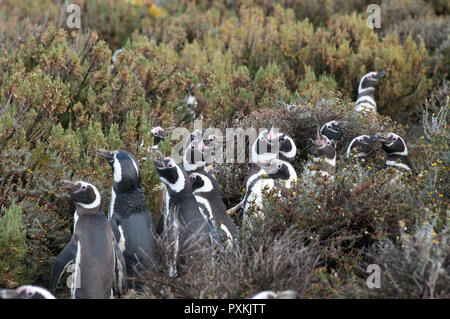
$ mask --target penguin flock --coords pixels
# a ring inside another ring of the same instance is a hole
[[[133,154],[122,150],[97,150],[95,154],[105,159],[112,169],[112,186],[107,216],[103,210],[103,201],[97,188],[91,183],[84,181],[61,181],[61,187],[67,189],[71,199],[75,204],[73,234],[69,242],[57,257],[51,273],[50,292],[42,287],[23,286],[13,290],[0,289],[0,298],[52,298],[65,272],[71,274],[67,281],[71,298],[108,298],[125,294],[128,289],[141,287],[139,273],[154,271],[156,265],[157,237],[166,236],[170,241],[170,252],[168,257],[167,274],[172,277],[179,276],[179,266],[200,248],[223,244],[230,249],[237,245],[239,235],[254,227],[255,218],[264,218],[263,210],[264,200],[270,193],[281,198],[281,188],[291,189],[299,179],[293,165],[297,152],[297,148],[292,138],[287,133],[279,131],[273,121],[269,127],[261,132],[251,146],[251,157],[248,176],[245,181],[245,195],[238,205],[228,210],[222,198],[220,185],[214,175],[214,167],[208,163],[207,158],[224,141],[213,134],[203,137],[203,133],[197,130],[189,134],[184,142],[183,162],[179,163],[159,151],[158,146],[171,132],[173,128],[154,127],[151,131],[154,143],[146,158],[152,161],[161,182],[162,196],[162,215],[154,226],[142,187],[141,170],[138,161]],[[367,160],[378,141],[386,155],[385,165],[411,174],[413,170],[404,138],[392,132],[371,135],[364,134],[353,138],[346,149],[345,160],[359,163]],[[332,181],[336,168],[336,146],[342,138],[347,122],[334,120],[317,127],[315,139],[310,137],[312,161],[306,164],[302,173],[321,176]],[[377,110],[373,92],[380,79],[386,75],[384,71],[365,74],[359,84],[355,110],[363,112]],[[240,228],[234,223],[230,215],[239,209],[243,210],[243,220]],[[194,86],[190,85],[188,101],[191,108],[195,108]],[[114,61],[121,50],[114,57]]]

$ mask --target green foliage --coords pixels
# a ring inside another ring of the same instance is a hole
[[[27,251],[26,238],[26,233],[22,219],[22,207],[13,202],[8,209],[2,209],[2,214],[0,216],[0,286],[12,288],[25,283],[32,277],[33,271],[29,269],[24,265],[25,257]]]

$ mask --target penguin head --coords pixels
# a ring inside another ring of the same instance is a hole
[[[24,285],[19,287],[15,289],[4,289],[0,290],[0,299],[56,299],[50,292],[43,288],[35,286],[28,285]]]
[[[262,162],[276,158],[280,155],[290,161],[293,160],[296,154],[297,150],[296,146],[292,138],[285,133],[278,131],[274,126],[274,122],[272,122],[269,128],[260,133],[254,144],[255,145],[253,153],[254,161],[257,162]]]
[[[337,121],[333,120],[324,124],[320,130],[322,134],[329,138],[331,142],[336,142],[340,140],[343,134],[343,128],[344,128],[348,125],[348,121]]]
[[[94,209],[100,207],[101,203],[101,197],[99,192],[95,186],[87,182],[81,181],[72,182],[66,180],[62,180],[60,185],[64,188],[69,189],[69,193],[71,198],[75,203],[79,207],[86,209]]]
[[[384,77],[387,73],[385,71],[381,71],[379,72],[370,72],[363,76],[360,81],[358,89],[358,93],[359,93],[371,90],[375,90],[375,88],[378,84],[380,79]]]
[[[153,137],[154,141],[154,145],[156,146],[165,138],[166,138],[173,129],[173,127],[170,127],[165,129],[159,126],[152,128],[151,131],[150,131]]]
[[[212,181],[210,177],[203,173],[192,173],[189,175],[189,179],[191,180],[193,192],[196,193],[208,193],[214,190],[214,187]]]
[[[377,133],[376,136],[377,136],[379,141],[381,142],[383,150],[389,155],[400,155],[407,156],[408,152],[406,144],[403,139],[398,135],[394,133],[390,132],[391,133]]]
[[[138,164],[137,159],[130,153],[122,150],[108,151],[99,149],[95,152],[100,156],[104,157],[111,166],[113,171],[114,183],[119,189],[119,191],[126,192],[141,187],[141,181],[140,168]]]
[[[269,176],[274,179],[289,179],[291,176],[291,172],[288,166],[289,164],[286,162],[279,159],[274,159],[265,165],[259,166],[264,169]]]
[[[350,143],[347,149],[346,155],[346,159],[348,159],[352,153],[357,152],[357,157],[361,157],[366,156],[370,153],[379,137],[378,135],[368,136],[370,135],[361,135],[356,137],[350,142]]]
[[[185,145],[186,147],[191,143],[194,141],[198,141],[202,140],[203,136],[202,132],[200,130],[196,130],[192,132],[187,136],[187,137],[185,141]]]
[[[155,167],[160,179],[168,188],[169,192],[179,193],[185,189],[190,187],[191,184],[187,178],[187,174],[183,170],[173,159],[169,158],[165,158],[161,161],[151,158],[155,165]]]
[[[312,142],[312,146],[310,150],[311,154],[316,158],[325,157],[325,159],[333,159],[336,157],[336,153],[334,145],[332,143],[329,138],[322,134],[318,128],[316,138],[315,140],[311,139],[309,140]]]

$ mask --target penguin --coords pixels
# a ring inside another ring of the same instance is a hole
[[[121,48],[117,50],[113,53],[111,60],[110,69],[111,72],[114,68],[114,66],[116,62],[118,56],[123,52],[123,48]]]
[[[53,293],[55,293],[61,278],[65,272],[73,272],[73,268],[77,253],[77,246],[74,234],[76,233],[77,222],[79,217],[77,208],[74,213],[74,225],[71,239],[61,252],[58,255],[52,268],[50,284],[50,288]],[[114,253],[115,257],[114,266],[114,290],[117,295],[123,295],[128,288],[128,284],[126,280],[127,275],[125,261],[122,253],[116,241],[114,239]],[[61,184],[66,185],[65,180]]]
[[[261,214],[263,199],[265,195],[264,193],[275,187],[277,182],[282,182],[281,185],[288,189],[291,188],[297,179],[297,175],[295,170],[289,162],[278,159],[273,159],[268,163],[258,163],[259,171],[251,176],[246,183],[246,194],[243,201],[244,214],[243,219],[244,227],[247,223],[248,219],[248,210],[253,206],[256,210],[258,216],[263,217]],[[277,196],[282,196],[279,192]]]
[[[377,112],[377,105],[374,96],[375,89],[378,84],[380,79],[386,75],[386,71],[382,71],[378,72],[372,72],[368,73],[361,78],[358,88],[358,94],[357,99],[355,103],[355,110],[358,112],[364,112],[368,111]]]
[[[198,118],[200,119],[204,118],[203,117],[199,109],[198,108],[198,102],[195,96],[194,92],[195,84],[191,84],[189,88],[189,95],[187,99],[187,107],[191,115],[191,116],[194,120]]]
[[[28,285],[24,285],[14,289],[0,289],[0,299],[56,299],[54,295],[44,288],[36,286]]]
[[[315,140],[311,139],[310,140],[312,143],[312,147],[310,151],[313,156],[313,163],[321,163],[318,171],[322,176],[326,176],[332,180],[336,169],[336,151],[334,146],[330,139],[321,133],[318,128]],[[311,162],[306,165],[306,170],[311,170],[312,166],[313,166]],[[312,170],[311,175],[315,175],[317,171]]]
[[[159,143],[167,137],[174,128],[172,127],[171,127],[164,129],[162,127],[158,126],[151,129],[151,133],[153,137],[154,144],[152,148],[153,149],[158,149],[158,147]]]
[[[160,179],[167,187],[168,195],[165,214],[164,229],[173,239],[173,258],[169,267],[169,275],[174,278],[177,274],[177,266],[180,248],[184,248],[186,253],[190,252],[199,245],[211,246],[218,238],[213,226],[205,219],[201,213],[193,193],[192,184],[185,170],[171,158],[165,158],[162,162],[152,157],[157,173]]]
[[[192,185],[194,196],[197,201],[200,211],[203,215],[213,226],[216,231],[227,243],[232,242],[237,239],[238,232],[236,227],[227,213],[226,207],[222,199],[220,186],[214,177],[210,174],[206,172],[201,172],[197,173],[192,173],[189,175]]]
[[[183,160],[183,166],[185,170],[188,174],[193,172],[200,171],[204,171],[204,169],[207,164],[207,157],[205,152],[207,148],[202,139],[199,140],[195,137],[187,146],[184,151]]]
[[[268,129],[262,131],[252,145],[252,163],[268,162],[273,159],[278,158],[285,161],[292,163],[294,162],[297,150],[296,146],[292,138],[285,133],[279,131],[274,127],[274,123],[273,121]]]
[[[103,212],[101,196],[96,187],[89,183],[82,181],[70,182],[72,181],[61,181],[62,187],[69,189],[71,199],[75,202],[76,206],[74,229],[71,247],[76,251],[58,256],[55,264],[57,269],[63,269],[69,264],[73,263],[71,294],[72,299],[103,299],[112,297],[114,287],[117,287],[117,259],[115,246],[116,242],[111,227],[106,217]],[[60,278],[60,274],[52,273],[52,278]],[[73,260],[66,260],[67,255],[75,256]]]
[[[111,197],[108,215],[108,219],[120,249],[124,256],[128,275],[132,277],[137,277],[140,271],[150,271],[154,268],[155,252],[155,231],[151,216],[142,187],[140,168],[135,157],[131,154],[122,150],[109,151],[100,149],[95,152],[106,160],[112,168],[114,181],[111,191]]]
[[[367,135],[361,135],[354,138],[349,144],[347,148],[346,153],[345,160],[348,161],[352,157],[358,162],[360,161],[365,162],[368,156],[372,151],[375,144],[378,140],[378,136],[376,135],[371,136]]]
[[[321,134],[322,134],[329,138],[329,139],[335,146],[336,147],[338,141],[342,138],[343,132],[343,128],[345,128],[349,123],[346,121],[337,121],[333,120],[326,123],[322,126],[320,130]]]
[[[266,290],[268,291],[263,291],[258,293],[251,297],[251,299],[296,299],[297,297],[297,292],[293,290],[288,290],[282,291],[278,293],[275,292],[270,290]]]
[[[394,133],[390,132],[391,133],[377,133],[376,135],[382,146],[382,148],[386,154],[386,167],[393,167],[401,171],[403,171],[409,174],[415,173],[414,167],[409,159],[407,146],[403,138],[398,135]]]

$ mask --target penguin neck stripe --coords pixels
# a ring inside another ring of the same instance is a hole
[[[116,156],[118,154],[114,154],[113,172],[114,182],[119,183],[122,179],[122,172],[120,163]]]
[[[88,204],[77,202],[76,204],[81,207],[85,209],[92,209],[100,206],[101,202],[101,198],[100,194],[95,186],[92,185],[87,183],[87,185],[91,186],[94,191],[96,197],[94,201],[92,203]]]
[[[210,192],[213,190],[213,186],[210,179],[206,176],[202,174],[197,174],[197,176],[199,176],[203,179],[204,183],[205,184],[201,187],[195,190],[194,193],[205,193]]]

